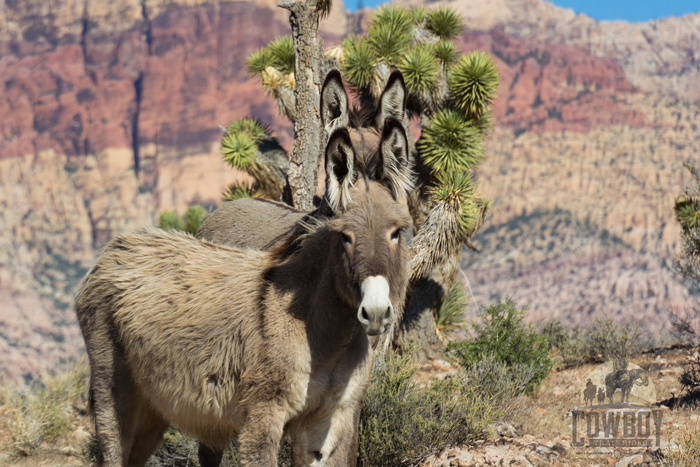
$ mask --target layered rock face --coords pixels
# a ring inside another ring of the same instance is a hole
[[[78,354],[82,344],[72,308],[74,290],[102,246],[121,230],[153,222],[161,209],[184,211],[189,204],[217,205],[227,184],[242,176],[224,166],[219,153],[220,125],[249,114],[272,126],[284,145],[291,150],[292,129],[244,68],[246,56],[273,38],[290,33],[286,13],[267,0],[254,2],[122,0],[7,0],[0,10],[0,375],[20,382]],[[483,234],[474,241],[484,247],[483,255],[466,255],[463,263],[479,304],[518,291],[514,299],[531,302],[531,320],[553,315],[577,323],[604,309],[616,315],[632,315],[664,325],[669,308],[691,304],[694,299],[667,267],[679,237],[670,202],[687,181],[680,165],[700,150],[696,121],[699,107],[691,102],[700,96],[697,59],[699,14],[644,24],[600,23],[539,0],[458,0],[450,4],[464,13],[468,28],[461,38],[462,50],[487,50],[496,60],[503,78],[494,112],[497,125],[488,143],[489,158],[479,174],[483,192],[492,198],[494,209]],[[336,0],[333,13],[321,26],[327,44],[337,43],[344,34],[366,29],[368,11],[347,15]],[[596,233],[588,243],[550,228],[538,232],[531,216],[560,216],[563,209],[572,226],[587,225]],[[602,232],[617,241],[606,244]]]

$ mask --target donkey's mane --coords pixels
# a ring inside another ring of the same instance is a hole
[[[357,102],[353,104],[352,108],[348,109],[349,127],[357,129],[367,128],[373,126],[375,122],[376,107],[374,103],[370,101],[361,103]]]
[[[289,231],[286,235],[285,241],[270,250],[271,257],[274,263],[278,264],[293,256],[302,249],[309,239],[322,229],[326,227],[329,221],[331,220],[329,216],[320,214],[321,208],[313,211],[298,221]]]

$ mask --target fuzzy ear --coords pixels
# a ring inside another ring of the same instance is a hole
[[[334,211],[339,210],[345,210],[351,201],[350,193],[350,189],[353,185],[354,179],[354,169],[355,155],[350,136],[346,128],[340,128],[333,133],[329,139],[325,154],[326,186],[326,197],[329,204]]]
[[[376,170],[375,178],[390,189],[395,199],[400,199],[413,189],[414,182],[408,156],[409,152],[408,140],[402,123],[398,120],[394,118],[389,118],[384,121],[382,134],[379,146],[380,160]]]
[[[331,70],[328,74],[323,85],[321,95],[321,116],[322,124],[328,134],[332,134],[334,130],[347,126],[349,122],[348,109],[348,97],[345,90],[339,70]]]
[[[377,128],[381,128],[387,118],[393,117],[403,124],[407,118],[406,103],[407,93],[403,77],[400,71],[394,71],[390,76],[379,100],[379,107],[375,123]]]

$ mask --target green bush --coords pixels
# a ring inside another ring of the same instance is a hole
[[[416,465],[429,456],[451,446],[464,444],[487,436],[487,426],[503,414],[492,397],[481,394],[466,375],[433,381],[427,388],[421,389],[411,380],[418,367],[410,363],[410,351],[403,355],[391,351],[375,359],[373,376],[365,398],[360,421],[358,466],[392,466]]]
[[[189,207],[185,214],[185,219],[184,230],[192,235],[196,234],[203,221],[205,216],[206,216],[207,212],[202,206],[198,205],[194,205]]]
[[[158,226],[163,229],[168,230],[184,230],[184,220],[173,211],[164,211],[160,213],[159,219]]]
[[[462,374],[466,378],[469,385],[475,388],[476,394],[485,398],[489,398],[496,403],[500,409],[505,410],[510,409],[515,397],[523,393],[535,374],[534,366],[521,364],[509,365],[499,359],[494,354],[490,354],[477,361],[471,363]]]
[[[639,353],[650,345],[636,321],[632,320],[617,325],[610,317],[597,318],[588,328],[581,328],[577,326],[571,329],[566,329],[562,323],[556,320],[547,321],[541,331],[542,336],[546,338],[550,349],[559,351],[555,358],[566,367],[581,365],[587,363],[602,363],[606,361],[629,357]]]
[[[593,324],[585,331],[586,350],[592,361],[603,362],[622,358],[626,358],[632,355],[640,353],[643,348],[642,333],[638,323],[635,321],[631,320],[621,325],[616,324],[611,318],[607,316],[603,318],[596,318]]]
[[[195,235],[202,223],[207,213],[206,209],[199,205],[193,205],[188,208],[184,216],[184,220],[173,211],[164,211],[160,213],[158,224],[159,227],[166,230],[176,230],[188,232],[192,235]]]
[[[521,365],[532,368],[533,376],[527,384],[527,389],[531,390],[541,383],[547,375],[552,365],[549,355],[548,343],[547,339],[538,333],[533,325],[524,325],[523,320],[526,307],[518,310],[514,302],[509,298],[503,303],[500,299],[497,304],[482,308],[479,316],[484,323],[472,323],[473,332],[476,337],[472,340],[454,341],[448,345],[447,354],[455,362],[466,368],[490,355],[511,368]]]
[[[561,322],[557,320],[550,320],[545,323],[540,333],[547,339],[550,351],[557,351],[555,359],[567,367],[579,366],[591,360],[585,339],[585,334],[580,327],[576,326],[570,330],[565,328]]]

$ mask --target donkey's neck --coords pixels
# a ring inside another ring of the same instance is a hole
[[[278,268],[277,277],[282,280],[274,285],[295,295],[292,302],[300,305],[291,307],[290,312],[298,319],[304,321],[309,343],[313,352],[325,353],[324,357],[333,358],[333,354],[345,352],[348,347],[360,341],[367,342],[367,338],[357,317],[357,311],[339,289],[336,277],[338,265],[343,262],[333,250],[332,234],[323,230],[318,232],[308,239],[300,251]]]

